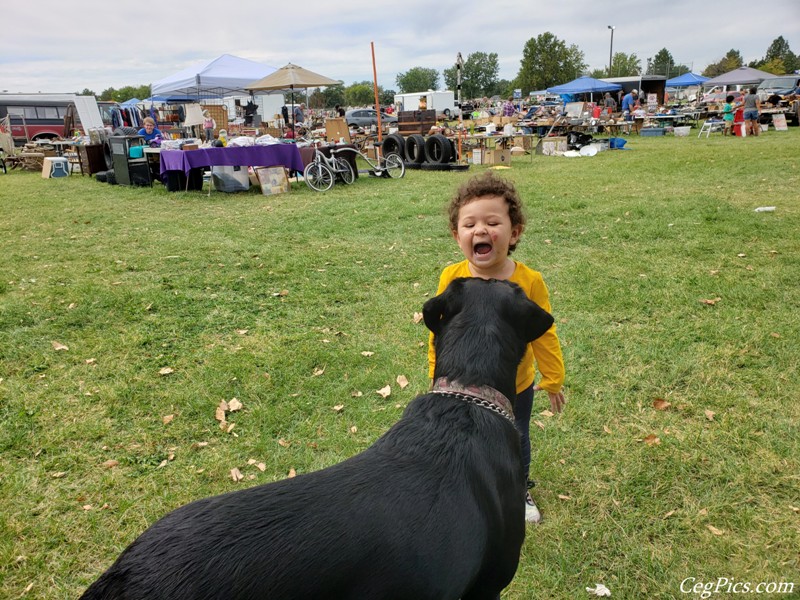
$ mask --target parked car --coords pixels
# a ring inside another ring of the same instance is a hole
[[[727,96],[730,95],[734,96],[734,102],[741,102],[745,92],[741,91],[732,90],[730,91],[712,91],[712,92],[703,94],[701,104],[720,104],[724,103]]]
[[[347,125],[361,127],[377,125],[377,112],[373,109],[353,109],[346,112],[345,117]],[[397,117],[393,115],[388,115],[382,112],[381,117],[381,124],[392,124],[397,123]]]
[[[760,100],[763,102],[773,95],[784,96],[789,95],[800,87],[800,76],[796,75],[786,75],[766,79],[757,86],[757,94]]]

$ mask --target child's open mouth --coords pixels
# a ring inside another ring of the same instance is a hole
[[[487,243],[480,243],[475,245],[473,250],[475,254],[482,255],[488,254],[492,250],[492,246]]]

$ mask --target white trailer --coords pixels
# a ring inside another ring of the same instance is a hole
[[[427,104],[426,109],[431,110],[435,109],[437,112],[437,116],[443,116],[450,118],[457,116],[458,112],[456,105],[454,92],[449,90],[437,91],[429,90],[425,92],[421,92],[397,94],[394,97],[394,103],[398,111],[410,111],[419,110],[419,104],[420,98],[424,96]]]

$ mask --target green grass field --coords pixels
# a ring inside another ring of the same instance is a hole
[[[406,403],[427,388],[426,331],[413,317],[436,289],[440,269],[461,257],[447,229],[444,206],[460,181],[488,167],[474,166],[465,174],[411,171],[401,181],[366,178],[319,195],[296,182],[288,195],[180,193],[105,185],[86,177],[44,181],[37,172],[0,174],[0,598],[76,598],[148,525],[170,510],[191,500],[333,465],[367,447],[398,419]],[[725,577],[742,583],[790,582],[800,596],[800,201],[800,128],[753,138],[630,138],[626,149],[578,159],[539,156],[516,158],[504,175],[518,183],[530,221],[514,257],[542,272],[548,284],[567,366],[567,410],[556,418],[540,414],[549,404],[538,396],[532,426],[534,493],[546,521],[528,529],[518,572],[503,599],[588,598],[585,588],[603,582],[616,598],[697,598],[680,589]],[[225,431],[214,417],[219,403],[235,398],[244,408],[227,414]],[[758,206],[776,206],[775,212],[754,212]],[[375,391],[391,384],[387,399]]]

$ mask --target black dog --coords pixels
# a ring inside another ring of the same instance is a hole
[[[213,599],[324,600],[478,600],[498,598],[515,574],[524,537],[525,478],[521,468],[520,445],[508,399],[515,399],[515,374],[527,343],[547,331],[554,319],[529,299],[518,286],[505,282],[461,278],[423,306],[425,323],[434,333],[437,359],[434,390],[411,401],[400,420],[367,450],[339,464],[298,477],[196,501],[167,514],[135,540],[81,598],[88,599],[151,600]]]

